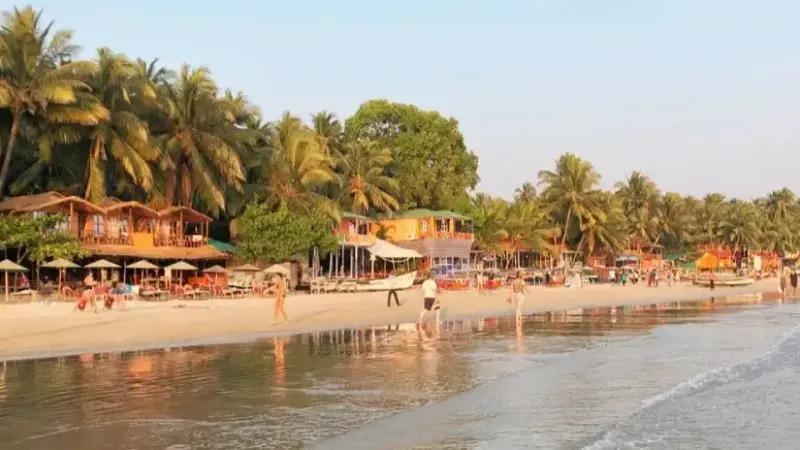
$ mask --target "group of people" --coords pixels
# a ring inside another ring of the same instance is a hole
[[[77,310],[84,311],[87,305],[92,306],[94,313],[98,312],[97,298],[102,299],[103,307],[110,310],[116,304],[121,308],[125,309],[125,295],[131,292],[130,286],[124,284],[115,279],[109,283],[104,281],[99,283],[95,280],[91,271],[87,271],[87,273],[83,280],[83,289],[80,296],[77,299],[73,311]]]
[[[609,271],[609,282],[613,284],[618,284],[625,286],[629,283],[636,286],[640,280],[645,280],[648,287],[658,287],[662,281],[666,282],[668,286],[672,286],[678,279],[678,275],[670,269],[659,270],[655,268],[645,271],[641,271],[637,269],[621,269],[618,276],[615,270]]]

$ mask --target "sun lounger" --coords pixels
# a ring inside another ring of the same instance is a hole
[[[357,290],[357,283],[354,281],[343,281],[338,285],[337,290],[340,292],[356,292]]]
[[[317,278],[319,279],[312,280],[310,283],[310,293],[314,294],[315,293],[321,293],[323,290],[326,280],[323,278]]]
[[[338,282],[334,280],[330,280],[332,281],[327,281],[323,286],[323,292],[326,293],[335,292],[338,288]]]

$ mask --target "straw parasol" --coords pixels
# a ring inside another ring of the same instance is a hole
[[[155,270],[159,269],[160,267],[146,260],[140,260],[127,266],[128,269]]]
[[[214,265],[210,267],[202,270],[202,272],[207,273],[213,273],[218,274],[227,273],[227,270],[219,265]]]
[[[266,274],[278,274],[287,277],[291,274],[290,273],[289,269],[288,269],[282,265],[276,264],[274,264],[268,268],[263,271]]]
[[[190,264],[184,261],[179,261],[175,263],[165,267],[164,270],[184,272],[185,271],[197,271],[198,269],[197,267]],[[181,283],[183,283],[183,277],[181,274]]]
[[[0,271],[5,272],[5,301],[8,302],[9,300],[9,289],[8,272],[25,272],[29,270],[24,267],[19,265],[5,258],[0,264]]]
[[[51,261],[45,263],[40,266],[46,268],[54,268],[58,269],[58,295],[61,295],[61,292],[63,280],[63,271],[67,269],[76,268],[80,268],[81,266],[71,261],[67,260],[63,258],[58,258]]]
[[[245,264],[233,268],[232,270],[234,271],[241,272],[258,272],[262,270],[258,267],[254,265],[250,264]]]
[[[127,269],[139,270],[140,272],[139,282],[142,283],[142,271],[147,270],[154,270],[159,271],[160,267],[146,260],[140,260],[127,266]]]
[[[85,268],[92,269],[101,269],[101,281],[105,281],[105,269],[116,269],[122,267],[104,259],[100,259],[84,266]]]

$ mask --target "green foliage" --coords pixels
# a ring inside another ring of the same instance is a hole
[[[337,248],[339,242],[333,232],[333,228],[330,221],[315,215],[300,215],[290,212],[287,208],[283,207],[274,212],[263,205],[251,204],[246,209],[240,221],[240,238],[237,244],[237,255],[243,259],[252,260],[260,259],[275,262],[283,262],[298,254],[306,254],[314,247],[318,247],[323,255]]]
[[[355,114],[346,121],[345,131],[348,139],[367,138],[391,150],[392,160],[387,169],[388,174],[396,178],[400,186],[399,201],[403,208],[426,207],[437,209],[453,209],[458,200],[466,195],[467,190],[475,187],[479,179],[477,173],[478,160],[476,155],[467,149],[457,121],[452,118],[446,118],[434,111],[422,111],[415,106],[379,100],[371,100],[361,105]]]
[[[5,249],[18,248],[18,262],[28,258],[40,262],[50,258],[63,258],[67,259],[84,256],[85,252],[80,249],[78,240],[65,232],[58,230],[58,226],[65,220],[63,216],[50,214],[41,216],[25,215],[0,216],[0,248]]]

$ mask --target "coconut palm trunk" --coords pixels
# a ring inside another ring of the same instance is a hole
[[[11,158],[19,131],[21,112],[14,110],[12,114],[12,123],[9,136],[9,141],[8,141],[3,159],[2,167],[0,170],[0,196],[2,196],[6,184]]]

